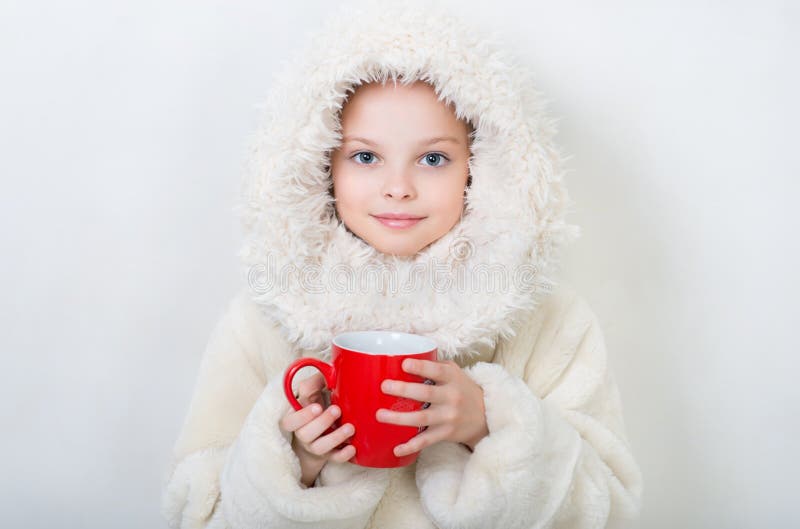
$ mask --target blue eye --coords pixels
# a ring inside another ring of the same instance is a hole
[[[364,165],[371,165],[370,160],[374,159],[375,155],[368,151],[361,151],[354,154],[351,158],[358,160],[355,162]]]
[[[431,166],[432,167],[439,167],[444,165],[444,161],[439,164],[434,163],[438,160],[448,160],[445,156],[439,153],[429,153],[424,156],[425,160],[432,163],[436,164]]]

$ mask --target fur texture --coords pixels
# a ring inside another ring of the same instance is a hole
[[[387,329],[425,334],[436,341],[444,358],[473,353],[475,344],[494,346],[498,338],[510,338],[519,319],[532,310],[553,287],[559,248],[577,236],[580,230],[563,219],[571,203],[562,182],[562,158],[552,141],[555,123],[545,115],[545,101],[535,89],[530,72],[478,30],[457,19],[435,3],[377,2],[366,8],[345,7],[278,78],[266,104],[263,123],[253,139],[238,212],[246,235],[240,254],[255,299],[272,319],[280,323],[288,341],[306,350],[324,351],[333,335],[350,330]],[[471,121],[475,129],[470,168],[472,178],[462,219],[450,232],[409,260],[386,256],[349,232],[335,215],[328,166],[331,151],[342,141],[338,115],[349,93],[360,83],[384,81],[410,84],[418,79],[432,84],[440,100],[454,106],[457,117]],[[467,288],[448,288],[431,284],[435,269],[441,278],[477,277],[468,273],[482,268],[507,279],[505,287],[487,280]],[[320,274],[314,284],[295,280],[285,284],[289,274]],[[349,270],[347,278],[364,279],[364,288],[343,286],[342,269]]]
[[[579,233],[563,219],[570,203],[562,182],[561,157],[551,141],[555,130],[529,72],[482,34],[434,4],[379,2],[365,9],[344,8],[278,78],[253,143],[238,210],[245,234],[241,255],[246,286],[230,304],[208,342],[188,415],[175,446],[173,463],[166,476],[162,510],[173,528],[440,529],[600,529],[614,520],[635,517],[641,503],[641,476],[626,439],[618,391],[608,370],[603,336],[589,306],[565,285],[555,285],[559,249]],[[367,469],[348,463],[327,463],[312,489],[300,484],[300,463],[277,423],[289,408],[282,390],[283,371],[298,354],[327,358],[330,339],[342,331],[386,328],[426,335],[437,341],[442,358],[453,358],[483,390],[489,434],[470,452],[459,444],[443,442],[423,450],[415,464],[397,469]],[[401,82],[425,81],[475,129],[470,166],[472,181],[463,218],[449,233],[409,260],[386,257],[350,233],[336,218],[330,193],[329,154],[341,139],[337,116],[348,95],[358,83],[387,80]],[[419,273],[445,269],[451,279],[482,268],[505,273],[505,285],[484,281],[467,289],[449,288],[426,281],[408,282]],[[368,270],[366,288],[330,288],[336,270],[359,274]],[[317,283],[296,280],[307,272]]]
[[[604,341],[594,314],[584,300],[563,284],[546,299],[511,340],[504,340],[477,359],[456,358],[469,376],[483,388],[489,435],[476,445],[474,453],[455,443],[442,442],[422,450],[416,464],[396,469],[370,469],[347,463],[327,463],[312,489],[299,483],[300,469],[287,437],[281,434],[277,423],[289,406],[282,392],[282,375],[293,355],[277,324],[268,321],[245,288],[232,302],[209,342],[187,419],[175,447],[174,464],[166,476],[162,509],[172,528],[191,528],[422,529],[603,528],[638,515],[642,490],[641,474],[626,440],[618,391],[608,370]]]

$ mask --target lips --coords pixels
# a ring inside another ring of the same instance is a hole
[[[372,215],[385,226],[395,229],[403,229],[411,227],[415,225],[424,218],[412,215],[398,213],[386,214]]]
[[[380,214],[373,215],[378,218],[392,219],[397,220],[419,220],[425,217],[404,213],[380,213]]]

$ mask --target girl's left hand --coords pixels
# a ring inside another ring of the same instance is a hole
[[[407,442],[394,448],[395,456],[400,457],[419,451],[440,441],[450,441],[464,444],[472,451],[475,445],[489,433],[486,421],[483,390],[453,361],[440,362],[424,360],[406,359],[403,363],[403,371],[435,381],[435,385],[420,383],[411,383],[394,380],[384,380],[381,387],[383,393],[431,403],[426,409],[412,412],[396,412],[382,408],[377,411],[376,418],[379,422],[427,428]]]

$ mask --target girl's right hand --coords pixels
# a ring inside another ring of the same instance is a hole
[[[335,404],[323,410],[323,400],[324,377],[318,373],[301,381],[298,386],[298,400],[303,408],[297,412],[292,408],[279,422],[280,429],[284,432],[293,434],[292,447],[300,462],[302,473],[301,482],[310,487],[327,461],[346,462],[355,456],[355,447],[349,445],[337,450],[339,446],[354,434],[354,426],[348,422],[327,435],[323,435],[340,415],[340,409]]]

